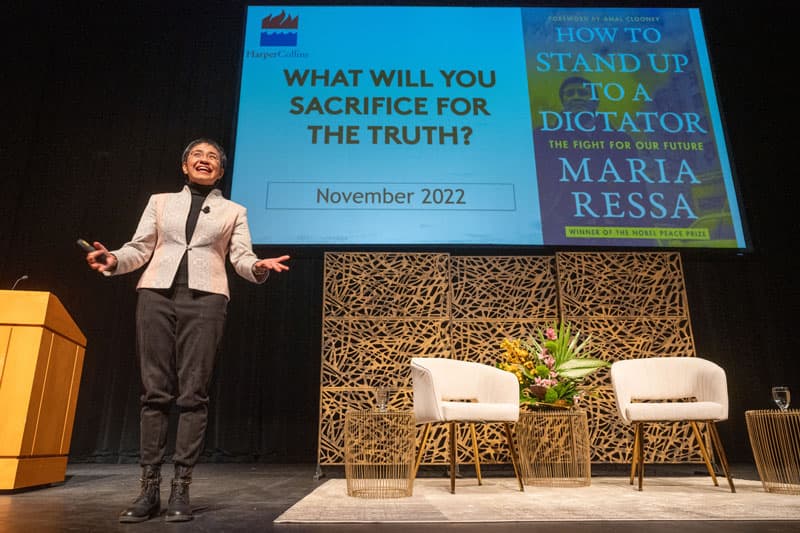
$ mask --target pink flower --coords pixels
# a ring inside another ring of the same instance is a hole
[[[547,328],[545,332],[545,335],[548,340],[555,340],[557,339],[557,335],[555,330],[553,329],[555,328]]]
[[[535,377],[533,382],[537,385],[545,387],[551,387],[556,385],[558,381],[551,379],[544,379],[539,377]]]

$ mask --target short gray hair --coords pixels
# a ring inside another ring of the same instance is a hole
[[[224,150],[220,144],[214,140],[209,138],[199,138],[190,142],[183,151],[181,159],[182,163],[186,163],[190,152],[194,147],[200,144],[208,144],[214,147],[219,152],[220,158],[220,164],[223,171],[226,167],[227,161],[227,157]]]

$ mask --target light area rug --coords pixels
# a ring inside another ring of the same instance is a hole
[[[560,521],[696,520],[800,520],[800,496],[765,492],[760,481],[734,479],[737,493],[731,493],[725,478],[719,478],[720,485],[715,487],[708,476],[676,477],[645,477],[643,492],[628,483],[628,477],[592,477],[590,487],[556,487],[526,486],[524,492],[520,492],[515,478],[485,478],[482,487],[473,479],[457,480],[456,494],[449,493],[449,478],[417,478],[412,497],[373,499],[347,496],[346,479],[329,479],[274,520],[275,523],[384,523],[393,522],[426,523]]]

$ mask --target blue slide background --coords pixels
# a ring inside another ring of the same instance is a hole
[[[522,36],[520,26],[519,10],[500,9],[396,8],[289,8],[286,12],[298,18],[298,45],[289,54],[305,53],[306,57],[247,57],[247,51],[273,50],[258,45],[262,18],[280,14],[283,8],[251,7],[248,12],[236,144],[232,199],[246,205],[255,243],[498,243],[541,242]],[[290,114],[291,97],[363,96],[367,95],[425,97],[428,102],[426,116]],[[339,185],[341,191],[416,191],[415,199],[422,200],[421,188],[464,189],[464,204],[315,205],[315,188]],[[399,125],[405,124],[473,128],[467,144],[372,144],[366,125]],[[282,69],[362,70],[357,86],[288,86]],[[362,125],[358,144],[312,143],[308,125]],[[413,80],[419,81],[422,70],[432,87],[374,87],[368,70],[408,70]],[[436,98],[485,98],[489,115],[436,114]],[[494,87],[447,87],[440,70],[495,73]]]
[[[247,11],[231,198],[247,207],[254,244],[443,244],[538,245],[542,244],[745,247],[728,159],[718,115],[711,116],[719,152],[716,156],[734,215],[736,241],[696,242],[608,239],[596,242],[564,238],[564,227],[576,224],[564,214],[547,214],[548,233],[543,232],[538,170],[534,155],[532,110],[546,108],[560,79],[543,77],[532,71],[531,55],[542,49],[557,50],[547,32],[547,17],[579,12],[561,8],[331,7],[250,6]],[[383,97],[423,98],[427,114],[387,114],[385,108],[366,114],[293,113],[295,97],[307,107],[312,99]],[[685,18],[685,40],[700,49],[700,75],[713,113],[718,112],[698,15],[692,10],[671,10]],[[443,128],[452,135],[412,144],[374,140],[368,126],[419,127]],[[262,28],[262,19],[280,20],[287,15],[298,23],[284,32],[298,38],[295,46],[261,46]],[[485,101],[486,113],[436,112],[439,98]],[[393,70],[403,74],[403,84],[375,85],[369,72]],[[464,81],[478,77],[491,86],[447,84],[441,72],[460,71]],[[342,136],[313,137],[310,126],[337,132],[348,127],[355,130],[351,143]],[[284,72],[307,73],[306,83],[289,83]],[[553,213],[548,197],[541,201]],[[581,14],[600,13],[583,7]],[[310,73],[318,75],[312,85]]]

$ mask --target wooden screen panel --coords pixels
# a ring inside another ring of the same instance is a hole
[[[555,277],[555,258],[551,256],[454,256],[450,258],[452,281],[452,320],[457,321],[477,320],[482,321],[492,321],[516,319],[527,320],[555,319],[558,315],[558,290]]]
[[[553,323],[558,317],[558,290],[555,273],[555,258],[551,256],[450,256],[452,295],[451,334],[454,358],[495,366],[504,357],[499,345],[503,339],[527,336],[541,327]],[[486,424],[477,426],[480,460],[486,464],[510,462],[503,425]],[[446,462],[446,434],[441,430],[434,435],[437,452],[422,459],[430,465]],[[457,452],[460,463],[475,463],[466,429],[460,429]]]
[[[439,319],[348,319],[328,318],[323,320],[323,362],[321,370],[321,383],[323,388],[334,387],[367,388],[380,386],[389,387],[410,387],[409,363],[411,357],[450,357],[452,351],[450,337],[449,322]]]
[[[696,355],[680,256],[674,252],[558,252],[556,256],[560,298],[559,303],[562,320],[574,325],[581,333],[592,337],[593,356],[612,362],[632,358],[691,356]],[[623,424],[617,412],[608,372],[606,368],[590,376],[586,383],[597,387],[597,396],[584,402],[588,412],[593,462],[629,462],[633,435],[630,427]],[[645,461],[660,463],[702,462],[702,458],[695,446],[689,425],[648,424],[645,431]]]
[[[464,360],[473,361],[494,366],[502,357],[500,345],[503,339],[523,337],[532,334],[539,328],[553,323],[558,317],[558,288],[556,283],[555,260],[554,256],[452,256],[451,261],[451,271],[453,292],[452,303],[452,338],[455,357]]]
[[[391,389],[389,409],[411,411],[413,407],[410,384],[410,358],[415,357],[450,357],[452,353],[449,319],[450,313],[450,283],[448,255],[439,253],[330,253],[325,253],[325,270],[323,284],[323,307],[318,465],[338,465],[344,463],[344,414],[350,410],[361,411],[376,408],[375,387],[387,387]]]
[[[562,317],[613,317],[622,318],[645,317],[689,317],[680,254],[671,252],[561,252],[556,254],[560,302],[560,313]]]
[[[550,256],[451,256],[444,254],[360,253],[326,253],[323,304],[323,334],[320,413],[319,464],[343,464],[343,416],[348,409],[365,410],[375,406],[374,386],[387,386],[393,389],[391,408],[411,411],[413,403],[408,365],[411,357],[449,357],[495,365],[501,356],[499,345],[503,338],[524,336],[556,320],[568,321],[584,334],[591,334],[596,356],[611,362],[632,357],[693,356],[695,351],[679,254],[667,252],[565,252]],[[585,400],[592,443],[592,462],[629,462],[631,431],[617,416],[607,368],[593,374],[586,382],[596,387],[596,396]],[[686,445],[689,430],[651,424],[648,434],[647,462],[700,462],[700,454]],[[478,425],[482,463],[508,462],[504,436],[498,424]],[[434,432],[422,464],[447,464],[446,432],[441,427]],[[466,428],[459,429],[458,459],[461,464],[474,462]]]
[[[323,317],[362,318],[449,318],[449,306],[450,288],[448,254],[433,253],[341,253],[327,252],[325,256],[323,307]]]

